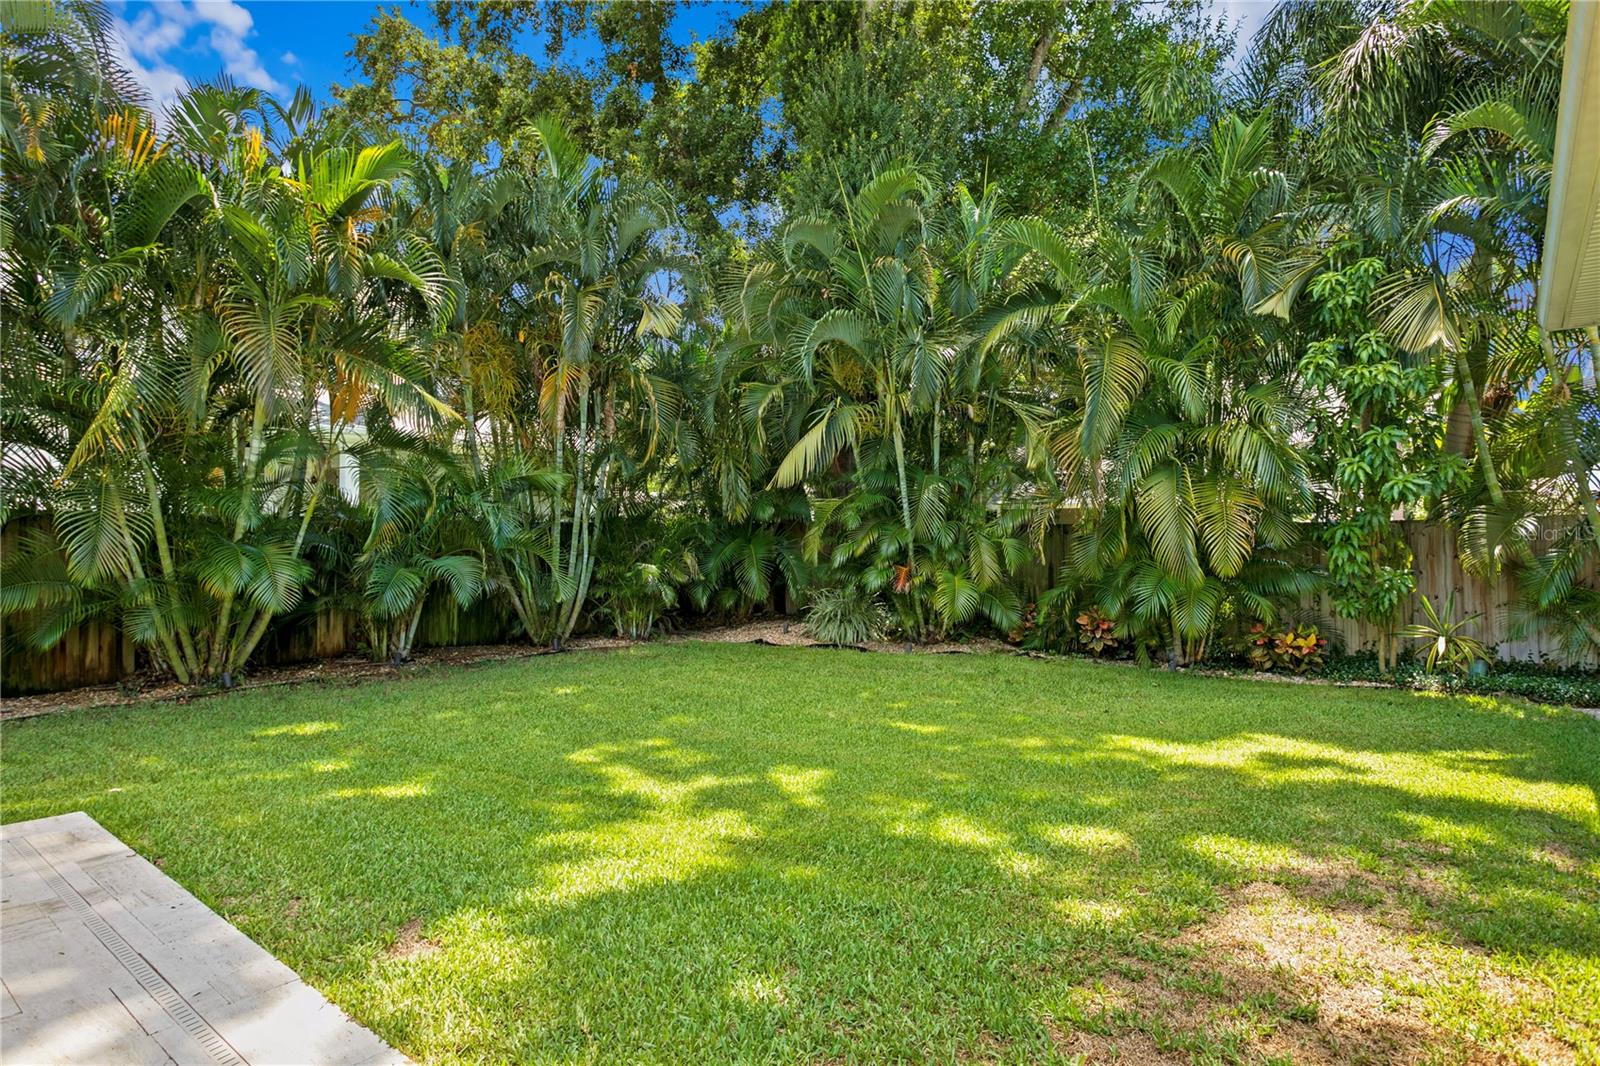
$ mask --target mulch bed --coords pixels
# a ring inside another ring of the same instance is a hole
[[[123,706],[154,702],[186,702],[230,692],[305,684],[343,685],[424,674],[442,667],[462,667],[556,654],[550,647],[525,644],[495,644],[420,649],[408,662],[398,666],[352,655],[304,663],[255,668],[228,691],[216,686],[184,686],[167,677],[137,674],[115,683],[34,695],[0,698],[0,722],[72,710]],[[740,625],[678,631],[652,643],[668,643],[690,640],[782,646],[821,646],[798,625],[777,620],[763,620]],[[917,645],[913,651],[922,654],[976,653],[1009,649],[998,641]],[[608,651],[634,646],[636,642],[610,637],[579,637],[564,644],[561,652]],[[863,651],[904,652],[909,647],[902,643],[876,643],[860,647]]]
[[[429,648],[417,652],[409,662],[396,666],[354,654],[304,663],[255,668],[228,690],[212,685],[182,685],[168,677],[136,674],[117,683],[0,699],[0,722],[69,710],[119,706],[153,702],[184,702],[230,692],[304,684],[352,685],[367,681],[422,674],[439,667],[460,667],[554,654],[551,648],[524,644],[503,644]],[[565,650],[605,650],[628,645],[624,640],[574,640]]]
[[[257,668],[228,691],[215,686],[184,686],[164,677],[136,674],[116,683],[43,694],[0,698],[0,722],[74,710],[133,705],[152,702],[186,702],[230,692],[304,684],[344,685],[425,674],[438,668],[471,666],[559,653],[548,647],[523,644],[494,644],[420,649],[407,663],[397,666],[353,655],[305,663]],[[795,647],[828,646],[807,636],[800,624],[778,620],[757,620],[739,625],[680,630],[650,643],[697,641]],[[863,652],[928,654],[1007,653],[1048,660],[1073,658],[1020,649],[991,638],[967,642],[913,645],[902,642],[874,642],[850,647]],[[1202,675],[1290,683],[1382,688],[1394,687],[1373,681],[1332,681],[1320,678],[1196,669]],[[561,652],[608,651],[636,646],[638,642],[600,636],[576,638],[562,646]],[[1600,719],[1600,709],[1576,708],[1581,712]],[[1110,660],[1105,665],[1134,666],[1131,662]]]

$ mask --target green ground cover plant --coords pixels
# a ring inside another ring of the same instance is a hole
[[[1368,652],[1335,658],[1321,676],[1334,681],[1368,681],[1389,683],[1422,691],[1516,696],[1541,702],[1592,708],[1600,707],[1600,673],[1585,669],[1530,662],[1496,662],[1490,672],[1466,674],[1430,673],[1421,662],[1403,662],[1391,673],[1381,672],[1375,657]]]
[[[236,694],[187,704],[72,713],[4,725],[0,799],[6,822],[83,809],[280,957],[358,1019],[421,1061],[1048,1061],[1164,1053],[1196,1061],[1596,1061],[1600,1051],[1600,723],[1568,710],[1404,691],[1260,683],[999,655],[907,656],[686,643],[549,657],[345,689],[303,687]]]

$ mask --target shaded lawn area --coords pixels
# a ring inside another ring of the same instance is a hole
[[[1600,1061],[1600,723],[1566,711],[1395,692],[1252,683],[1002,656],[895,656],[824,650],[684,644],[545,658],[348,689],[303,688],[17,722],[3,729],[4,821],[84,809],[403,1051],[428,1061],[994,1060],[1357,1061]]]

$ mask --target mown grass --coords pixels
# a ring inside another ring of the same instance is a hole
[[[1563,711],[1405,693],[1252,683],[999,656],[909,656],[688,644],[558,656],[346,689],[292,688],[172,705],[69,714],[5,726],[0,774],[5,822],[84,809],[401,1049],[423,1061],[1070,1060],[1074,1033],[1135,1033],[1201,1061],[1251,1057],[1263,1033],[1316,1018],[1316,1003],[1242,994],[1232,1019],[1187,1029],[1135,1009],[1096,1012],[1094,990],[1127,969],[1167,973],[1179,934],[1222,909],[1238,887],[1267,880],[1297,892],[1320,863],[1355,870],[1411,917],[1405,931],[1447,963],[1393,994],[1410,999],[1443,1038],[1430,1055],[1465,1058],[1486,1047],[1514,1054],[1530,1027],[1553,1033],[1580,1062],[1600,1060],[1600,723]],[[1527,994],[1494,996],[1470,977],[1488,966]],[[422,950],[397,955],[390,947],[412,919],[421,919]],[[1228,970],[1197,979],[1191,963],[1174,976],[1228,993]]]

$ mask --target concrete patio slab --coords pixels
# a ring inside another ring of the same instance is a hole
[[[370,1031],[352,1021],[284,965],[82,812],[0,826],[0,1064],[117,1064],[371,1066],[409,1061]]]

